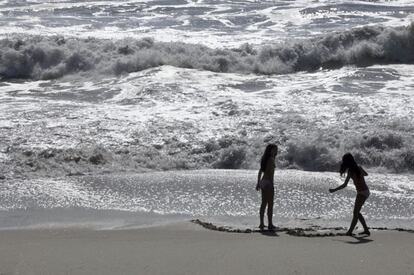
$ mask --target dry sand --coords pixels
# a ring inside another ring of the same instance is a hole
[[[232,233],[211,231],[191,223],[180,223],[171,225],[125,230],[97,230],[71,228],[59,229],[0,230],[0,274],[169,274],[301,274],[414,274],[414,233],[389,231],[374,231],[370,238],[358,239],[344,236],[328,237],[296,237],[281,233],[276,236],[264,235],[260,233]]]

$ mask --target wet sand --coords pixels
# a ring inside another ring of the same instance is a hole
[[[98,230],[71,228],[8,230],[0,231],[0,274],[177,274],[359,274],[414,274],[414,234],[409,232],[387,231],[373,231],[371,236],[366,238],[357,238],[342,236],[316,237],[311,238],[291,236],[282,231],[276,234],[246,233],[231,233],[208,230],[196,224],[188,222],[153,227],[122,230]]]

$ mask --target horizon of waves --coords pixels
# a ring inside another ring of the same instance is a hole
[[[322,68],[333,69],[349,65],[366,66],[377,64],[409,64],[414,63],[414,23],[409,26],[396,27],[368,26],[331,34],[304,41],[286,41],[282,44],[266,45],[256,49],[247,43],[236,49],[215,49],[199,44],[188,44],[180,42],[157,42],[150,38],[136,40],[131,38],[115,41],[94,38],[84,39],[56,36],[31,36],[13,35],[0,41],[0,79],[27,79],[31,80],[46,79],[55,79],[74,74],[80,74],[84,76],[103,75],[117,75],[139,71],[164,65],[226,73],[259,74],[267,75],[276,74],[286,74],[301,71],[310,71]]]

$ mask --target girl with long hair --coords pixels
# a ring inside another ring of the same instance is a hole
[[[260,223],[259,227],[262,231],[265,227],[264,222],[264,213],[267,205],[268,229],[273,231],[275,228],[272,221],[273,212],[274,196],[274,180],[275,162],[275,158],[278,152],[278,147],[274,144],[269,144],[266,148],[264,153],[261,159],[258,175],[256,189],[257,191],[261,190],[262,199],[260,209]]]
[[[347,235],[351,236],[354,229],[358,220],[360,221],[364,229],[365,230],[359,234],[371,235],[364,218],[360,211],[365,202],[369,196],[370,192],[368,187],[365,181],[364,177],[368,175],[366,171],[360,166],[358,166],[354,158],[351,153],[346,153],[342,158],[342,162],[340,168],[340,172],[341,176],[347,173],[347,175],[344,183],[336,188],[328,189],[331,193],[335,192],[346,187],[350,179],[352,179],[357,191],[353,214],[353,218],[349,229],[346,234]]]

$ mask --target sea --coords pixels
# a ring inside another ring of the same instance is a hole
[[[158,0],[150,1],[0,0],[0,229],[20,228],[83,227],[99,229],[122,229],[195,220],[237,228],[257,228],[260,194],[255,189],[260,159],[267,144],[274,143],[280,147],[276,160],[274,222],[277,227],[298,228],[319,227],[328,228],[349,226],[356,192],[352,183],[344,190],[330,194],[328,189],[344,183],[338,169],[342,155],[350,151],[369,174],[366,180],[372,193],[362,210],[369,226],[381,228],[414,230],[414,2],[405,0],[330,1],[322,0],[249,1],[203,0]]]

